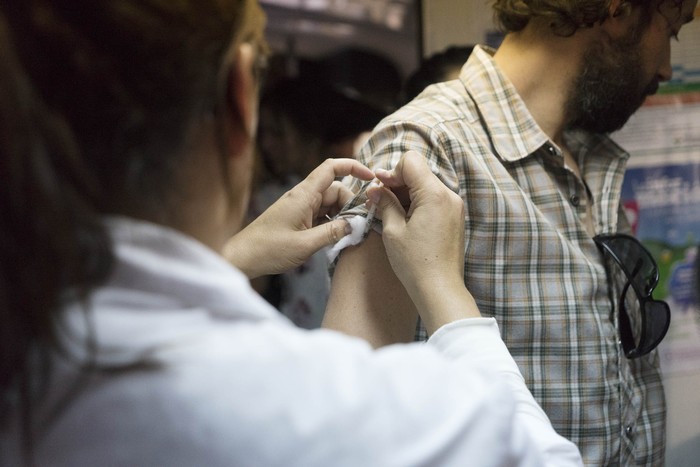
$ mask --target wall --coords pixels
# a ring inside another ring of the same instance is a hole
[[[666,464],[670,467],[697,467],[700,463],[700,390],[700,371],[671,375],[665,380],[668,408],[668,428]]]
[[[422,0],[423,26],[423,43],[424,55],[429,55],[451,45],[470,44],[483,42],[486,29],[492,24],[492,16],[490,7],[485,0]]]
[[[385,56],[395,64],[404,78],[418,66],[420,45],[418,38],[420,33],[418,8],[413,4],[407,4],[400,26],[392,27],[372,21],[367,17],[358,18],[355,11],[348,11],[344,16],[342,10],[331,13],[295,6],[280,6],[286,3],[293,5],[294,1],[269,0],[262,3],[267,16],[266,38],[275,52],[306,58],[318,58],[348,46],[370,49]]]
[[[692,467],[700,465],[700,369],[691,370],[666,374],[665,379],[668,410],[667,453],[666,464],[670,467]],[[486,32],[493,28],[490,6],[483,0],[422,0],[423,18],[423,38],[424,56],[440,50],[450,45],[464,43],[484,43]],[[683,41],[683,35],[688,33],[681,32],[681,43],[698,43]],[[687,29],[700,27],[693,23]],[[696,17],[700,16],[700,12],[696,11]],[[695,237],[700,237],[700,231]]]

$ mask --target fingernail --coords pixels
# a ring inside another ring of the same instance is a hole
[[[352,227],[349,222],[346,222],[345,224],[344,231],[345,235],[348,235],[352,233]]]

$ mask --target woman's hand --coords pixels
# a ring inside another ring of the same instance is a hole
[[[464,204],[462,199],[443,184],[431,171],[424,158],[414,151],[409,151],[403,155],[396,167],[391,171],[378,170],[375,175],[385,186],[368,188],[368,198],[378,206],[377,212],[383,223],[382,239],[392,268],[415,304],[430,334],[442,325],[457,319],[480,316],[477,306],[464,285],[463,279],[464,257]]]
[[[353,195],[349,189],[334,179],[349,175],[368,181],[374,178],[373,172],[354,159],[327,159],[305,179],[285,194],[244,229],[229,240],[223,251],[224,256],[251,279],[262,275],[280,273],[302,265],[311,255],[324,247],[333,244],[349,233],[347,221],[341,219],[320,223],[326,220],[326,215],[334,216]]]

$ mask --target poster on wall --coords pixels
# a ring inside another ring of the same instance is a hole
[[[695,278],[694,263],[700,241],[700,92],[675,88],[649,99],[622,130],[611,136],[631,154],[623,185],[622,201],[637,238],[648,248],[658,263],[660,280],[653,297],[669,302],[672,318],[668,334],[659,347],[663,367],[666,374],[700,370],[700,307],[695,292]]]

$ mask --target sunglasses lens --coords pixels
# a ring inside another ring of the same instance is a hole
[[[664,301],[649,300],[643,302],[643,308],[642,315],[638,313],[628,313],[627,307],[623,306],[620,311],[619,322],[621,339],[624,352],[628,358],[633,358],[640,357],[647,354],[657,347],[667,333],[670,323],[670,309]]]
[[[670,323],[670,310],[668,305],[662,301],[650,300],[644,303],[644,330],[643,334],[644,338],[639,344],[638,349],[638,355],[643,355],[648,353],[658,345],[667,333]]]
[[[616,237],[608,237],[604,242],[620,262],[636,289],[645,296],[649,296],[652,289],[658,284],[658,270],[655,262],[647,250],[638,242],[630,237],[622,236]]]

